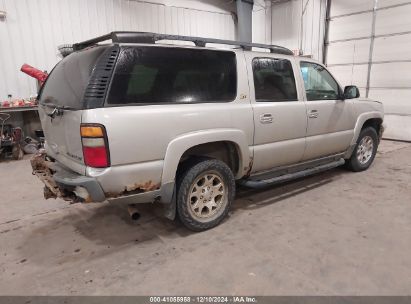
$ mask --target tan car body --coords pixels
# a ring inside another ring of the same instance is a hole
[[[203,154],[233,162],[231,166],[237,180],[275,169],[294,165],[332,155],[341,155],[347,159],[351,154],[363,125],[371,119],[383,120],[383,108],[381,103],[362,98],[341,100],[307,101],[299,65],[300,61],[314,61],[304,58],[271,53],[236,50],[237,70],[237,95],[234,101],[223,103],[207,103],[127,106],[68,111],[52,120],[46,115],[47,109],[41,105],[39,111],[46,138],[46,152],[62,169],[96,180],[103,190],[105,199],[113,201],[119,200],[131,203],[159,201],[165,203],[171,202],[174,191],[177,171],[180,163],[188,154]],[[259,57],[282,58],[289,60],[292,64],[298,93],[298,101],[284,102],[256,102],[254,90],[252,60]],[[82,160],[82,151],[79,130],[80,123],[97,123],[105,126],[109,142],[111,167],[99,169],[85,166]],[[177,47],[175,46],[155,45],[151,47]]]

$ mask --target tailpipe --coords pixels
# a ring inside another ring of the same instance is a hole
[[[141,216],[141,215],[138,209],[137,209],[135,204],[131,204],[129,205],[128,206],[128,211],[132,220],[135,221],[137,221]]]

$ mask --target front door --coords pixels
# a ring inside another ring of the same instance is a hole
[[[338,84],[329,72],[322,65],[311,62],[301,61],[300,66],[306,94],[306,101],[308,122],[306,140],[306,147],[303,160],[308,160],[339,153],[348,149],[354,134],[354,129],[356,121],[356,115],[353,106],[353,100],[341,100],[341,90]]]
[[[295,77],[299,71],[294,62],[293,58],[285,56],[268,54],[265,56],[257,57],[252,53],[246,53],[249,69],[252,73],[250,88],[251,99],[253,108],[255,129],[254,138],[254,160],[252,172],[264,171],[276,167],[296,163],[302,159],[305,147],[305,137],[307,125],[306,106],[303,100],[303,96],[299,96],[296,84]]]

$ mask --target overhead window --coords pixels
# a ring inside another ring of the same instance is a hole
[[[297,93],[294,75],[291,62],[286,59],[260,58],[255,58],[253,61],[253,69],[255,93],[256,102],[272,102],[297,101]]]
[[[340,92],[339,85],[328,71],[322,66],[318,64],[309,62],[301,62],[300,65],[306,93],[307,99],[308,101],[321,100],[335,100],[339,99]]]
[[[143,104],[176,103],[223,102],[233,101],[236,97],[237,85],[236,60],[235,53],[230,51],[221,51],[163,47],[137,47],[125,47],[120,54],[108,98],[108,104]]]

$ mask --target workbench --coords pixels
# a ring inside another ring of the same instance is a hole
[[[35,130],[42,130],[41,125],[38,113],[38,106],[37,105],[33,106],[9,107],[0,107],[0,113],[7,113],[11,115],[10,119],[6,121],[6,124],[10,124],[14,127],[21,127],[23,131],[24,139],[27,135],[37,140],[35,133]]]

